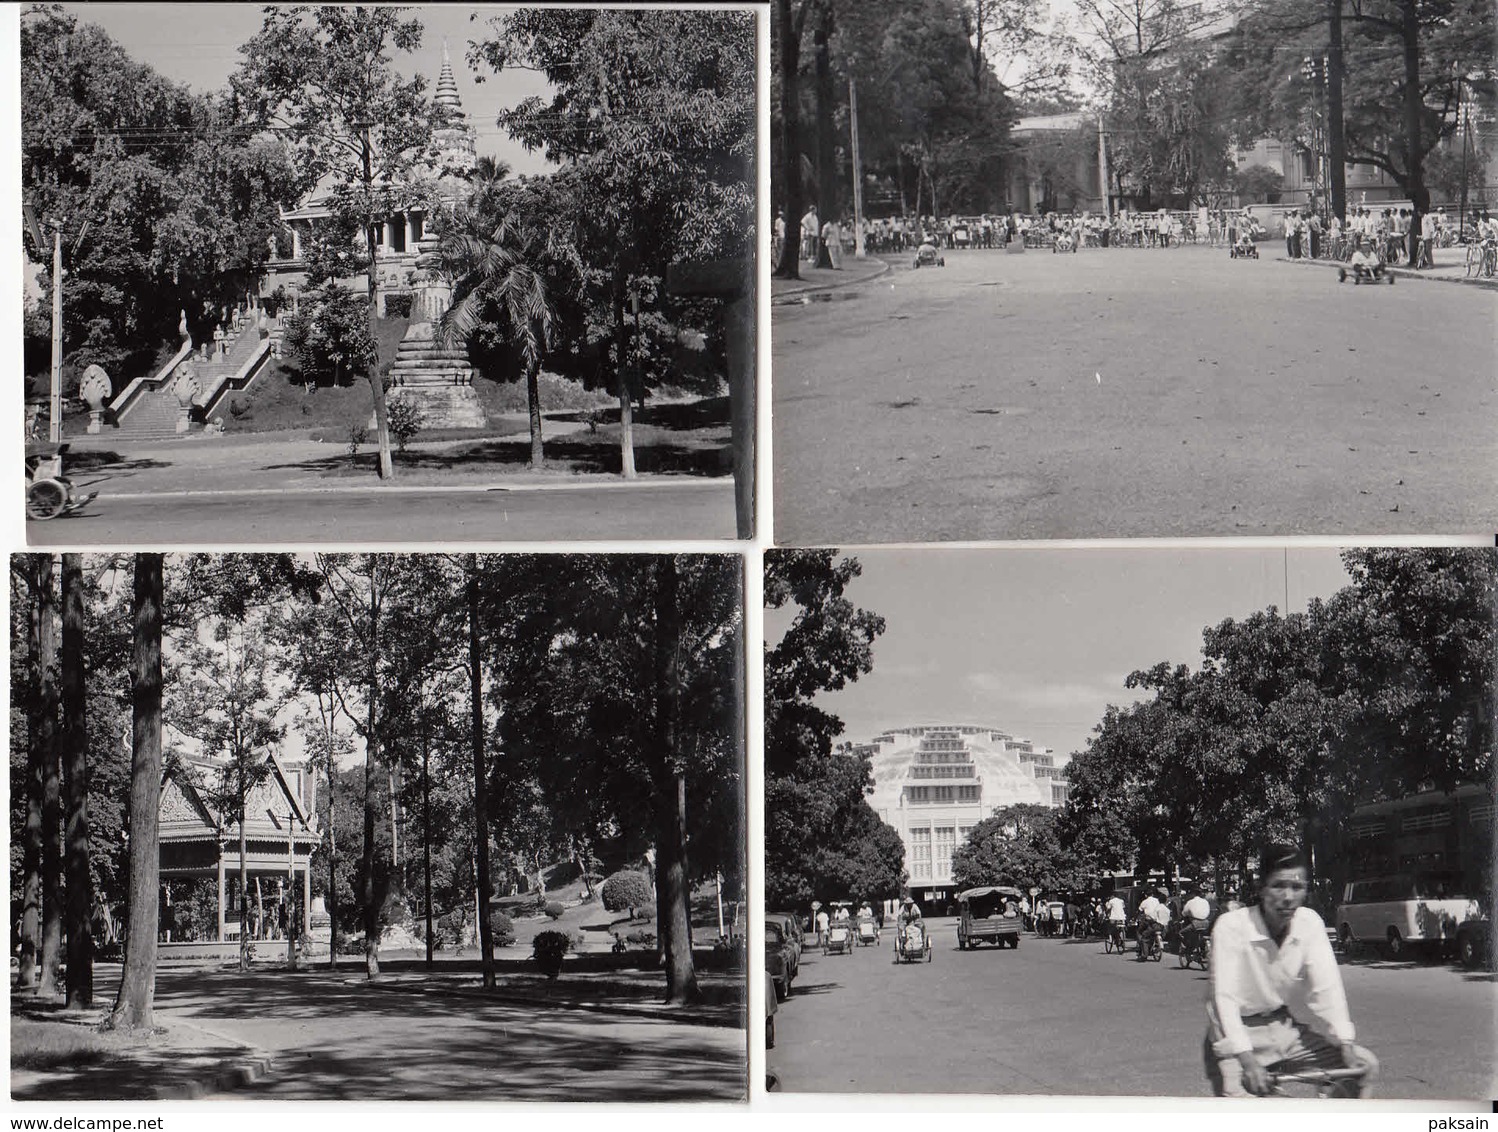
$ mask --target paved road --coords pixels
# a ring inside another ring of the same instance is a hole
[[[1181,970],[1172,954],[1157,964],[1104,954],[1098,941],[1060,941],[1024,936],[1018,950],[957,951],[954,920],[935,919],[931,963],[894,966],[888,932],[883,947],[858,949],[850,956],[806,954],[791,997],[777,1013],[777,1046],[767,1057],[785,1092],[813,1091],[902,1093],[931,1092],[1066,1095],[1210,1096],[1201,1065],[1206,975],[1197,969]],[[1481,1099],[1497,1095],[1496,976],[1440,966],[1357,961],[1343,964],[1343,976],[1359,1037],[1382,1062],[1379,1097]]]
[[[662,539],[733,539],[736,532],[731,478],[619,486],[597,485],[495,490],[485,485],[454,489],[400,489],[393,491],[375,484],[364,490],[133,495],[111,495],[108,483],[99,485],[101,496],[75,515],[27,525],[27,542],[34,545],[149,547],[212,544],[232,545],[353,543],[386,544],[425,542]]]
[[[242,977],[235,971],[159,970],[155,1000],[159,1023],[186,1017],[195,1027],[275,1055],[274,1069],[266,1077],[232,1094],[231,1099],[513,1101],[737,1100],[746,1095],[747,1039],[743,1029],[486,1000],[478,994],[424,993],[393,980],[370,986],[356,973],[265,971]],[[116,994],[118,968],[109,968],[95,991],[101,1001]]]
[[[1498,337],[1498,294],[1484,289],[1413,280],[1377,287],[1339,286],[1330,268],[1246,260],[1206,248],[1045,253],[949,252],[945,269],[896,270],[876,281],[773,310],[775,541],[796,544],[1020,538],[1492,532],[1498,524],[1498,400],[1493,359]]]

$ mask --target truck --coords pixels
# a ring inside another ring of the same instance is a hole
[[[999,886],[986,886],[966,890],[958,895],[960,915],[958,927],[959,949],[966,950],[975,948],[981,943],[991,943],[1017,949],[1023,924],[1018,907],[1023,895],[1018,888]]]

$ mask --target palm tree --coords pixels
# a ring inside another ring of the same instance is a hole
[[[543,354],[549,347],[554,314],[544,278],[534,265],[539,256],[535,235],[525,230],[515,211],[507,210],[496,189],[509,171],[503,164],[482,157],[469,202],[448,214],[437,248],[429,257],[431,265],[452,280],[454,301],[435,327],[438,339],[449,348],[468,343],[475,333],[490,327],[497,329],[506,342],[518,352],[525,366],[532,467],[541,468],[544,462],[538,376]]]

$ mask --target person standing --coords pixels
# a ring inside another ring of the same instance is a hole
[[[1271,1090],[1270,1070],[1282,1066],[1287,1070],[1347,1068],[1362,1070],[1355,1087],[1357,1097],[1368,1097],[1379,1064],[1371,1052],[1356,1043],[1340,972],[1321,917],[1304,905],[1308,886],[1306,857],[1295,846],[1272,842],[1261,851],[1259,903],[1221,914],[1213,929],[1204,1059],[1206,1073],[1216,1096],[1266,1095]]]
[[[820,234],[832,269],[836,270],[841,268],[841,233],[840,226],[837,221],[829,217],[822,225]]]
[[[815,262],[816,258],[817,246],[821,226],[817,214],[815,205],[810,205],[801,221],[801,258]]]

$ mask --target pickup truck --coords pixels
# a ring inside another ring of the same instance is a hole
[[[1023,896],[1018,888],[989,886],[966,890],[959,895],[960,918],[958,928],[959,949],[964,950],[975,948],[981,943],[991,943],[1017,949],[1023,924],[1017,907]]]

